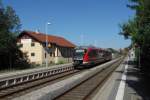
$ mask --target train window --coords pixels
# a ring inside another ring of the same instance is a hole
[[[88,50],[84,49],[84,53],[88,52],[86,51]]]
[[[96,57],[97,55],[97,51],[95,50],[91,50],[88,55],[90,56],[88,57]]]
[[[92,57],[92,52],[89,52],[88,55],[90,57]]]

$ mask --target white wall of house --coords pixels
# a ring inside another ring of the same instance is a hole
[[[22,47],[20,48],[22,52],[23,51],[25,53],[27,53],[28,58],[31,63],[41,64],[45,64],[46,62],[46,57],[47,55],[48,63],[55,63],[64,62],[64,63],[68,62],[72,62],[72,58],[71,56],[67,56],[72,52],[71,49],[73,48],[68,48],[60,47],[56,45],[54,45],[50,48],[53,49],[52,55],[46,51],[44,46],[40,43],[35,41],[33,42],[32,43],[32,39],[21,39],[21,41]]]
[[[41,64],[42,62],[42,48],[43,48],[41,44],[38,42],[32,42],[32,39],[21,39],[21,41],[22,47],[20,48],[22,52],[23,51],[25,53],[27,53],[28,58],[30,62]]]

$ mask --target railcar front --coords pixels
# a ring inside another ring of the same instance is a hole
[[[85,54],[85,50],[83,49],[75,49],[74,54],[73,60],[73,64],[75,67],[81,65],[83,62],[83,58]]]

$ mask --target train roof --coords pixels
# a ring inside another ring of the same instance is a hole
[[[95,49],[107,52],[110,52],[108,49],[100,48],[93,46],[79,46],[74,49]]]
[[[99,49],[93,46],[79,46],[74,49]]]

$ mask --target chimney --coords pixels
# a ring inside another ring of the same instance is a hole
[[[37,28],[35,32],[38,34],[40,33],[40,30],[38,29]]]

